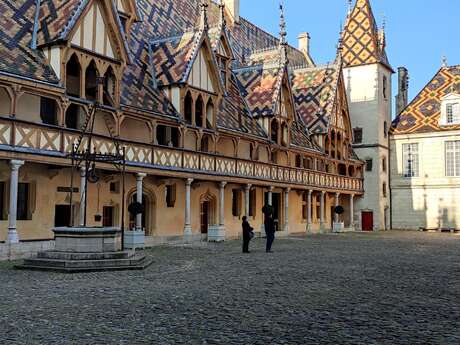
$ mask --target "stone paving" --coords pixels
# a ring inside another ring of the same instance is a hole
[[[235,242],[191,248],[167,247],[155,248],[148,251],[155,263],[145,271],[92,273],[75,275],[12,270],[13,263],[0,263],[0,344],[245,344],[460,344],[460,235],[399,232],[373,234],[319,235],[296,239],[275,240],[274,254],[265,254],[262,240],[253,241],[250,255],[240,254],[240,242]]]

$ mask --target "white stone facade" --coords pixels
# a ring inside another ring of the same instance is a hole
[[[446,171],[446,141],[460,141],[460,131],[456,131],[420,133],[422,134],[393,135],[391,139],[391,161],[392,215],[392,224],[394,229],[460,229],[460,177],[448,177]],[[403,164],[403,144],[414,143],[418,144],[418,175],[413,177],[405,177]]]
[[[363,229],[362,212],[372,212],[373,220],[373,231],[389,229],[390,224],[389,169],[388,129],[391,125],[392,90],[391,81],[392,71],[381,64],[371,64],[344,68],[344,78],[347,91],[352,127],[362,129],[362,141],[353,145],[355,151],[361,160],[372,160],[372,171],[365,171],[364,180],[365,195],[357,201],[355,209],[356,229]]]

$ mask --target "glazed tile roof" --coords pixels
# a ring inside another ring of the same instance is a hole
[[[55,41],[63,39],[71,28],[83,10],[88,1],[86,0],[42,0],[41,2],[39,19],[40,27],[37,38],[38,40],[38,45],[46,44]]]
[[[190,31],[179,36],[158,40],[151,43],[151,51],[152,57],[151,62],[155,72],[156,80],[160,86],[164,86],[172,84],[185,82],[187,79],[189,68],[198,48],[199,48],[203,32],[197,31]]]
[[[386,56],[384,34],[379,32],[371,7],[369,0],[357,0],[356,4],[350,15],[348,16],[342,38],[343,45],[342,52],[344,67],[356,66],[360,65],[376,63],[381,63],[391,69],[390,65]]]
[[[0,36],[0,71],[6,73],[55,84],[59,82],[53,70],[47,63],[43,54],[39,51],[30,48],[32,35],[34,25],[35,7],[36,1],[32,0],[4,0],[0,2],[0,23],[1,27]]]
[[[275,107],[278,97],[281,83],[280,81],[283,77],[285,73],[285,69],[280,67],[270,66],[265,68],[262,64],[256,66],[243,68],[234,71],[237,78],[239,88],[248,105],[251,112],[255,117],[266,116],[275,116]]]
[[[234,74],[232,74],[231,81],[228,86],[228,96],[223,98],[219,108],[217,119],[217,123],[219,127],[231,130],[240,131],[263,138],[267,138],[267,133],[251,115],[245,102],[238,89],[236,78]],[[241,124],[238,116],[239,113],[241,117]]]
[[[291,128],[291,143],[292,145],[317,151],[322,153],[322,150],[315,142],[311,140],[309,134],[306,129],[305,125],[299,121],[293,121]]]
[[[327,133],[329,126],[329,121],[332,115],[337,95],[337,88],[341,69],[338,63],[326,66],[291,70],[291,78],[292,90],[297,113],[304,121],[311,133]]]
[[[393,134],[402,134],[421,133],[452,130],[460,130],[460,125],[448,126],[441,126],[438,124],[441,116],[441,101],[443,97],[451,93],[460,93],[460,66],[454,66],[450,67],[444,67],[439,70],[434,77],[421,91],[415,98],[402,112],[393,122],[391,130]]]

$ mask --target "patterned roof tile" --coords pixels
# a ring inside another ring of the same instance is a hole
[[[0,71],[16,75],[54,84],[58,84],[59,82],[52,68],[48,65],[44,56],[41,51],[30,48],[34,24],[34,20],[36,8],[36,1],[32,0],[4,0],[0,2],[0,23],[1,27],[0,34]]]
[[[343,46],[342,51],[344,66],[348,67],[376,63],[381,63],[391,69],[390,65],[386,56],[385,47],[384,35],[379,33],[369,0],[357,0],[356,4],[350,15],[348,16],[342,38],[342,42]]]
[[[391,130],[393,134],[406,134],[432,132],[454,130],[460,130],[460,125],[446,126],[440,126],[439,123],[441,115],[441,103],[443,97],[453,92],[460,94],[460,66],[454,66],[450,67],[444,67],[439,70],[433,78],[421,91],[415,98],[402,112],[393,122]]]
[[[341,69],[339,65],[333,65],[301,69],[293,69],[291,72],[291,79],[294,101],[298,115],[301,117],[311,133],[327,133],[329,126],[329,120],[332,115],[337,92],[337,87]]]

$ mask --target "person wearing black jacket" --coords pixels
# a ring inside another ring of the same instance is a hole
[[[265,214],[265,218],[264,222],[266,235],[267,242],[266,243],[266,252],[268,253],[272,253],[271,248],[275,238],[275,226],[272,214]]]
[[[252,237],[251,234],[253,234],[253,229],[250,225],[248,221],[246,216],[243,216],[242,220],[243,240],[243,253],[249,253],[249,243]]]

